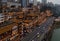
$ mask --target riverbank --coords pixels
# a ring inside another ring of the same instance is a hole
[[[60,28],[60,22],[55,22],[53,27],[55,28],[53,29],[57,29]]]
[[[52,36],[51,41],[60,41],[60,22],[55,22],[53,28],[54,26],[54,30]]]
[[[51,41],[60,41],[60,29],[54,29],[54,30]]]

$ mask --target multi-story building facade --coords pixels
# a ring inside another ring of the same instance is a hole
[[[37,5],[37,0],[33,0],[33,5]]]
[[[45,4],[47,3],[47,0],[42,0],[42,3]]]
[[[28,4],[29,6],[29,0],[1,0],[1,2],[5,4],[6,3],[7,4],[12,3],[10,4],[15,4],[16,3],[21,4],[22,7],[27,7]],[[35,2],[35,1],[34,0],[34,2]]]
[[[8,0],[8,2],[12,2],[21,4],[22,7],[26,7],[28,5],[29,1],[30,0]]]
[[[18,3],[22,0],[8,0],[8,2],[14,2]]]

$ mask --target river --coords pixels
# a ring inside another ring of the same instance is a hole
[[[60,28],[56,28],[58,29],[54,29],[54,30],[51,41],[60,41]],[[60,27],[60,26],[59,25],[59,27]]]

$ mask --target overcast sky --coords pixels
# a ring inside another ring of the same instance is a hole
[[[60,0],[47,0],[47,2],[53,2],[55,4],[60,4]],[[42,0],[37,0],[40,1]]]

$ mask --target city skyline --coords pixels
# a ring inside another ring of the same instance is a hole
[[[52,0],[54,1],[50,0],[47,0],[47,2],[51,2],[55,4],[60,4],[60,0]],[[36,0],[39,1],[41,2],[41,0]]]
[[[56,0],[58,1],[54,0],[53,1],[51,0],[47,0],[47,2],[51,2],[55,4],[60,4],[60,0]],[[6,2],[8,0],[3,0],[1,1]],[[41,2],[43,0],[36,0]],[[14,0],[16,1],[18,0]]]

